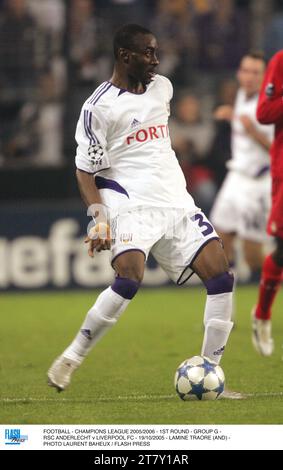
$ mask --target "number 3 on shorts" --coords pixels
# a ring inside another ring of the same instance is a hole
[[[214,230],[212,226],[205,218],[204,214],[200,213],[198,213],[191,217],[191,219],[192,221],[197,223],[199,228],[202,229],[201,232],[203,236],[207,236],[211,234]]]

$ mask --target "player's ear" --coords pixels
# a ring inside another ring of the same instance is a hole
[[[129,62],[129,59],[130,55],[129,50],[124,48],[120,48],[118,53],[121,60],[123,62],[126,64],[130,63]]]

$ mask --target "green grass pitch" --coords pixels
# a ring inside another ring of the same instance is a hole
[[[0,424],[8,424],[204,424],[283,423],[283,348],[283,296],[279,294],[275,304],[273,328],[275,343],[275,354],[269,358],[259,357],[252,347],[250,337],[250,310],[256,299],[257,287],[242,287],[237,289],[237,325],[232,334],[221,364],[225,372],[227,388],[244,393],[245,398],[241,400],[224,399],[212,402],[183,402],[177,397],[173,385],[173,378],[176,368],[183,360],[200,352],[203,333],[202,319],[205,296],[204,288],[181,288],[141,290],[115,327],[97,346],[75,374],[70,388],[61,394],[46,385],[46,372],[52,361],[67,346],[79,327],[86,312],[96,298],[98,291],[39,294],[3,294],[0,300],[1,321],[0,366]]]

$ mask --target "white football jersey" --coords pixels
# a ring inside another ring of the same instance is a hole
[[[168,118],[170,114],[169,104],[173,94],[173,89],[170,81],[163,76],[155,75],[154,79],[149,83],[145,92],[141,94],[137,94],[118,88],[109,82],[102,83],[86,101],[82,108],[76,131],[76,140],[78,144],[76,158],[76,165],[78,169],[94,174],[97,186],[100,191],[104,204],[111,208],[121,210],[142,206],[183,208],[190,211],[195,209],[194,201],[187,191],[185,179],[171,145],[168,128]]]
[[[251,119],[257,130],[265,134],[268,139],[272,142],[274,135],[274,125],[263,125],[258,122],[256,118],[256,111],[258,99],[258,94],[256,94],[250,98],[246,98],[246,94],[243,89],[239,89],[236,99],[234,110],[234,116],[232,122],[232,159],[227,164],[228,168],[238,171],[250,176],[255,177],[265,171],[270,164],[268,151],[266,150],[247,133],[243,125],[239,119],[241,115],[246,115]]]

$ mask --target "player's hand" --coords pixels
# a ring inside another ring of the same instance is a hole
[[[238,117],[240,118],[239,119],[247,133],[252,134],[255,129],[255,126],[253,122],[250,118],[250,117],[246,115],[242,115]]]
[[[213,115],[216,120],[222,120],[226,121],[231,122],[231,121],[233,117],[233,107],[229,105],[224,105],[220,106],[215,110]]]
[[[93,258],[94,256],[94,251],[99,252],[103,250],[109,250],[111,247],[110,228],[108,224],[101,222],[92,227],[89,232],[84,241],[84,243],[88,244],[88,255]]]

